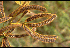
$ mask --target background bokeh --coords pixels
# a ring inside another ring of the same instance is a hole
[[[46,13],[50,13],[58,15],[57,16],[57,17],[54,21],[47,25],[45,25],[42,27],[38,27],[37,30],[38,33],[46,35],[57,35],[58,37],[55,43],[44,43],[35,39],[30,36],[28,36],[20,38],[8,38],[9,42],[10,42],[11,46],[16,47],[70,47],[70,1],[33,1],[29,4],[32,5],[40,5],[46,8],[48,12]],[[20,6],[13,1],[4,1],[4,8],[6,16],[7,16],[13,11],[19,7]],[[22,18],[20,22],[24,22],[26,19],[27,18],[31,16],[32,15],[40,13],[44,13],[36,10],[30,10],[34,13],[27,15],[26,15]],[[25,32],[24,29],[22,27],[18,28],[20,27],[17,28],[11,33],[16,34],[22,34],[22,33],[26,34],[26,30]],[[44,20],[46,18],[40,18],[42,19],[38,19],[34,21],[30,21],[33,22],[39,22]],[[3,23],[1,23],[0,26],[0,28],[7,25],[9,23],[7,22]],[[21,15],[21,14],[15,19],[17,20]],[[0,39],[0,43],[2,41],[1,37]]]

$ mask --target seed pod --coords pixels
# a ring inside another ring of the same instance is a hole
[[[21,19],[28,11],[24,11],[21,17],[18,20],[17,22],[19,22]],[[13,18],[11,19],[11,23],[13,21],[13,19],[15,19],[17,15],[18,16],[20,14],[20,12],[17,13],[16,15],[15,18]],[[13,16],[12,16],[13,17]]]
[[[31,1],[26,1],[21,5],[25,6],[29,5]]]
[[[56,39],[51,39],[47,38],[49,39],[42,39],[42,42],[47,43],[54,43]]]
[[[15,1],[16,3],[20,5],[25,5],[23,6],[28,5],[29,5],[31,1]]]
[[[2,39],[2,43],[1,47],[11,47],[11,46],[7,38],[8,37],[5,37]]]
[[[15,17],[19,15],[20,13],[24,13],[25,12],[29,10],[33,10],[31,9],[36,10],[44,11],[45,13],[46,10],[47,9],[43,7],[38,5],[28,5],[26,6],[19,6],[21,7],[17,9],[7,16],[10,17]],[[25,15],[27,13],[23,14]],[[38,9],[38,7],[39,7],[39,8]],[[20,19],[19,18],[19,20],[20,20]]]
[[[24,11],[22,15],[17,22],[19,22],[21,19],[28,11]]]
[[[17,4],[21,5],[26,2],[24,1],[15,1]]]
[[[23,9],[24,5],[21,6],[18,7],[18,8],[8,15],[8,17],[13,17],[17,16],[21,13],[23,12],[19,12],[22,7]]]
[[[55,42],[55,41],[57,37],[55,38],[50,38],[49,35],[42,35],[38,33],[31,31],[31,29],[25,25],[24,24],[24,28],[29,35],[34,38],[43,42],[50,43]],[[52,37],[54,37],[53,35]],[[45,37],[46,36],[48,37]]]
[[[25,23],[25,25],[27,25],[29,27],[40,27],[48,24],[52,22],[57,16],[58,15],[52,14],[52,16],[45,20],[41,22],[37,23]],[[29,21],[30,21],[30,20],[29,19]]]
[[[14,11],[10,14],[9,13],[8,17],[12,17],[17,16],[21,13],[22,13],[24,12],[20,12],[20,9],[27,5],[29,5],[31,1],[26,1],[21,5],[23,6],[20,6]]]
[[[0,23],[5,22],[11,19],[13,17],[5,17],[7,16],[0,18]]]
[[[18,35],[8,34],[7,37],[15,38],[19,38],[23,37],[28,36],[28,34],[24,34]]]
[[[58,38],[58,36],[54,35],[43,35],[36,32],[35,33],[36,28],[34,26],[31,31],[34,33],[31,33],[33,38],[37,38],[37,39],[42,41],[43,42],[50,43],[51,42],[55,42],[56,38]]]
[[[45,7],[44,7],[37,5],[29,5],[25,6],[21,6],[23,7],[17,9],[9,15],[9,17],[13,17],[18,15],[23,12],[29,10],[39,10],[45,12],[47,12]]]
[[[4,32],[5,31],[13,28],[20,27],[23,25],[19,23],[11,23],[11,25],[6,26],[0,29],[0,33]]]
[[[52,16],[52,14],[50,13],[38,13],[40,14],[36,14],[26,19],[25,22],[29,22],[36,19],[44,17],[48,17],[47,18]]]
[[[3,1],[0,1],[0,13],[1,13],[4,18],[5,16],[5,14],[3,6]]]
[[[47,39],[50,38],[48,39],[58,38],[58,36],[54,35],[43,35],[33,31],[33,33],[37,36],[41,38]]]
[[[24,6],[24,7],[20,9],[20,13],[21,12],[28,10],[39,10],[45,12],[47,12],[46,8],[38,5],[26,5],[28,6]]]
[[[6,34],[10,34],[14,29],[15,28],[8,30]]]
[[[30,30],[33,32],[37,31],[36,30],[36,27],[34,27]]]

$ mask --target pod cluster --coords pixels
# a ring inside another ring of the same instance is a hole
[[[4,36],[3,40],[2,41],[2,45],[0,46],[5,47],[10,47],[9,41],[8,41],[7,37],[15,38],[19,38],[24,37],[29,35],[35,39],[39,40],[46,43],[51,43],[55,42],[56,38],[58,38],[58,36],[54,35],[43,35],[36,32],[36,27],[40,27],[51,23],[57,16],[56,14],[46,13],[42,13],[36,14],[26,19],[25,22],[21,23],[18,22],[20,21],[23,16],[24,18],[24,15],[28,13],[29,10],[36,10],[44,12],[47,12],[46,8],[39,5],[29,5],[30,1],[25,1],[25,2],[21,4],[16,1],[15,2],[20,5],[18,8],[7,16],[5,16],[3,5],[3,1],[0,1],[0,13],[1,13],[3,17],[1,18],[0,19],[0,23],[2,23],[10,20],[12,21],[6,26],[1,28],[0,31],[0,36]],[[23,25],[24,30],[29,34],[25,34],[15,35],[11,33],[16,27],[22,27]],[[48,18],[47,19],[38,23],[27,23],[33,20],[35,20],[39,18],[43,18],[44,17]],[[23,13],[22,15],[18,20],[17,22],[16,20],[16,23],[11,22],[14,20],[14,18],[15,18],[20,14]],[[31,27],[32,27],[32,29],[28,28]],[[7,31],[6,33],[4,32]]]
[[[44,17],[45,15],[45,17],[49,16],[49,18],[41,22],[37,23],[25,23],[25,25],[27,25],[29,27],[40,27],[48,24],[52,22],[57,16],[56,14],[50,14],[46,13],[48,14],[41,14],[33,16],[25,20],[26,22],[30,22],[28,21],[34,20],[40,17]],[[35,16],[36,16],[36,17],[35,18]]]
[[[24,25],[24,28],[30,36],[36,39],[46,43],[51,43],[55,42],[56,38],[58,38],[58,36],[54,35],[42,35],[34,31],[33,31],[28,27]]]

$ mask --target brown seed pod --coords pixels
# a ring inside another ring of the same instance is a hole
[[[34,27],[30,30],[33,32],[37,31],[36,30],[36,27]]]
[[[14,11],[7,16],[9,17],[13,17],[17,16],[22,12],[19,12],[20,10],[23,6],[18,7],[15,11]]]
[[[26,1],[22,4],[23,5],[16,9],[15,11],[14,11],[9,16],[12,16],[13,17],[13,15],[15,15],[15,13],[17,13],[16,16],[18,16],[21,12],[19,12],[20,8],[22,8],[23,6],[29,5],[29,4],[31,1]],[[17,22],[19,22],[24,15],[26,14],[28,11],[24,11],[21,17],[19,19]],[[9,30],[8,32],[10,32]],[[13,29],[10,29],[13,30]],[[18,12],[18,13],[17,12]]]
[[[11,23],[11,25],[6,26],[0,29],[0,34],[7,30],[18,27],[21,27],[23,25],[19,23]]]
[[[1,47],[6,47],[4,39],[2,39],[2,42]]]
[[[27,5],[29,5],[31,1],[25,1],[24,3],[11,13],[7,16],[10,17],[18,16],[20,13],[24,13],[19,11],[21,10],[20,9]]]
[[[29,5],[25,6],[21,6],[23,7],[17,9],[8,16],[8,17],[12,17],[16,16],[25,11],[30,10],[38,10],[42,11],[47,12],[45,7],[44,7],[37,5]]]
[[[47,18],[52,16],[52,14],[50,13],[38,13],[40,14],[36,14],[26,19],[25,22],[29,22],[36,19],[44,17],[48,17]]]
[[[41,38],[47,39],[50,38],[48,39],[58,38],[58,36],[54,35],[43,35],[33,31],[33,33],[37,36]]]
[[[28,5],[29,5],[31,1],[15,1],[16,3],[20,5],[25,5],[23,6]]]
[[[8,30],[6,34],[10,34],[14,29],[15,28]]]
[[[3,1],[0,1],[0,13],[1,13],[4,18],[5,16],[5,14],[3,6]]]
[[[11,46],[7,38],[8,37],[5,37],[2,39],[2,43],[1,47],[11,47]]]
[[[23,34],[19,35],[9,34],[7,34],[11,32],[11,31],[7,33],[6,32],[6,37],[17,38],[19,38],[24,37],[29,35],[27,34]],[[36,28],[34,27],[33,26],[32,31],[36,31]]]
[[[58,38],[58,36],[54,35],[42,35],[34,31],[37,29],[34,27],[33,28],[31,31],[34,33],[32,33],[32,37],[42,41],[43,42],[49,43],[54,42],[55,42],[56,38]]]
[[[5,17],[7,16],[0,18],[0,23],[5,22],[11,19],[13,17]]]
[[[24,11],[22,15],[17,22],[18,23],[21,19],[28,11],[25,11],[25,13]],[[10,30],[6,33],[9,33],[13,31],[14,29],[14,28]],[[19,14],[20,14],[20,13],[19,12]],[[17,15],[18,15],[18,14],[17,13]]]
[[[48,43],[54,43],[56,39],[51,39],[47,38],[49,39],[39,39],[43,41],[41,42]]]
[[[19,22],[21,19],[28,11],[24,11],[22,15],[17,22]]]
[[[7,37],[15,38],[19,38],[24,37],[29,35],[27,34],[22,34],[20,35],[8,34]]]
[[[50,35],[42,35],[33,31],[31,31],[31,29],[25,25],[23,26],[27,33],[32,37],[43,42],[50,43],[55,42],[55,41],[57,37],[57,35],[55,39],[53,34],[52,38],[50,37],[48,36]],[[47,37],[46,38],[46,36],[47,36]]]
[[[29,11],[24,11],[22,15],[18,20],[17,22],[16,20],[16,23],[20,22],[21,18]],[[16,17],[14,18],[12,18],[11,21],[12,22]]]
[[[29,27],[40,27],[48,24],[52,22],[57,16],[56,14],[52,14],[51,17],[50,17],[47,19],[41,22],[37,23],[25,23],[25,25],[27,25]]]
[[[20,9],[20,13],[21,12],[28,10],[39,10],[45,12],[47,12],[46,8],[38,5],[26,5],[28,6],[24,6],[24,7]]]
[[[25,6],[29,5],[31,1],[26,1],[21,5]]]

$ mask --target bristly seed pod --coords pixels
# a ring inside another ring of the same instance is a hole
[[[10,34],[14,29],[15,28],[8,30],[6,34]]]
[[[8,37],[5,37],[2,39],[2,43],[1,47],[11,47],[11,46],[7,38]]]
[[[5,22],[11,19],[13,17],[5,17],[7,16],[0,18],[0,23]]]
[[[29,5],[31,1],[15,1],[16,3],[22,6],[23,4],[23,6],[28,5]]]
[[[12,17],[17,16],[17,14],[23,13],[24,11],[31,10],[38,10],[42,11],[47,12],[46,8],[38,5],[31,5],[23,6],[24,5],[21,6],[14,11],[9,15],[8,16],[8,17]]]
[[[5,16],[5,14],[3,6],[3,1],[0,1],[0,13],[1,13],[4,18]]]
[[[47,18],[52,16],[52,14],[50,13],[38,13],[40,14],[36,14],[26,19],[25,22],[29,22],[36,19],[44,17],[48,17]]]
[[[20,12],[22,12],[28,10],[39,10],[45,12],[47,12],[46,8],[38,5],[26,5],[28,6],[24,6],[21,10],[20,8]]]
[[[21,19],[28,11],[24,11],[22,15],[17,22],[19,22]]]
[[[19,23],[11,23],[11,25],[9,25],[0,29],[0,33],[2,33],[7,30],[18,27],[21,27],[23,25]]]
[[[57,35],[54,39],[54,34],[53,36],[52,34],[50,38],[49,35],[42,35],[33,31],[31,31],[31,29],[25,25],[24,24],[24,28],[30,36],[36,39],[46,43],[51,43],[55,42],[56,38],[57,38]],[[47,36],[47,37],[46,38],[46,36]]]
[[[33,35],[34,34],[39,37],[42,38],[47,39],[50,38],[48,39],[58,38],[58,36],[54,35],[42,35],[38,33],[33,31]]]
[[[22,8],[20,10],[17,14],[16,16],[22,12],[24,13],[25,11],[30,10],[35,10],[33,9],[42,11],[47,12],[46,10],[47,9],[43,7],[38,5],[28,5],[26,6],[25,6]],[[39,7],[39,8],[38,9],[38,7]]]
[[[52,22],[57,16],[56,14],[52,14],[51,17],[50,17],[47,19],[41,22],[37,23],[25,23],[25,25],[27,25],[29,27],[40,27],[48,24]]]
[[[7,37],[15,38],[19,38],[24,37],[29,35],[27,34],[22,34],[20,35],[8,34]]]

